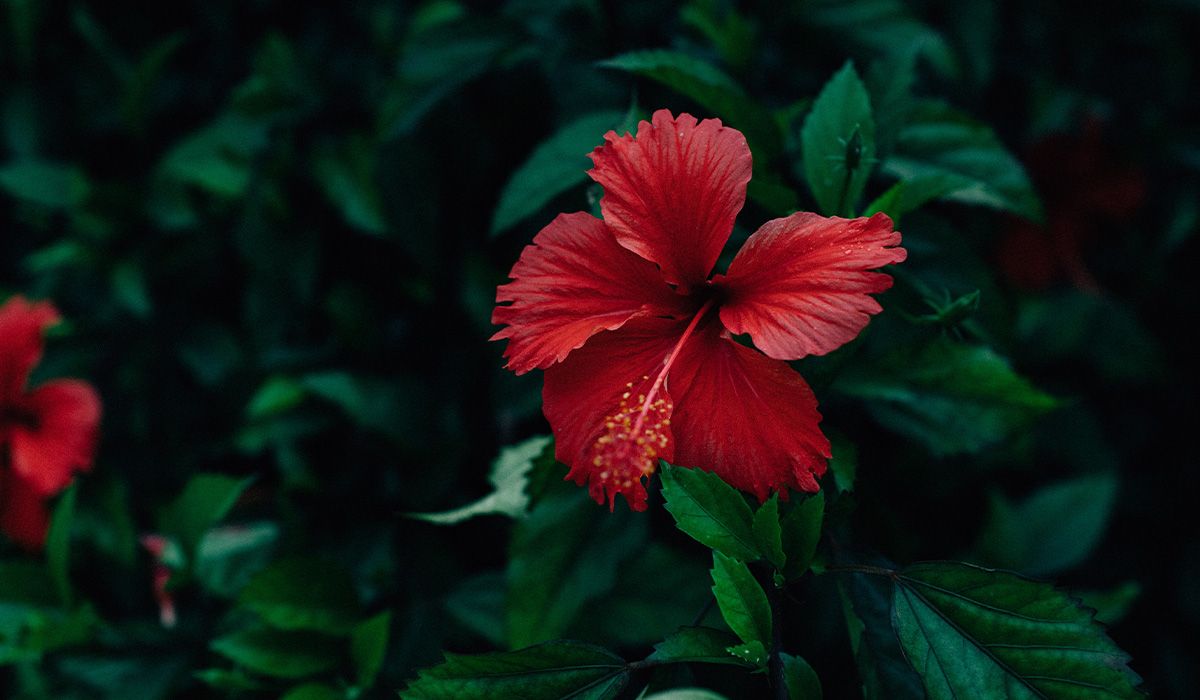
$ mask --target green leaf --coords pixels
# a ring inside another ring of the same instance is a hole
[[[758,641],[764,648],[770,645],[772,624],[770,607],[766,594],[744,562],[714,550],[713,591],[724,619],[734,633],[747,645]]]
[[[692,662],[749,666],[741,659],[731,655],[728,648],[737,645],[738,639],[727,631],[707,627],[687,626],[679,629],[654,645],[654,652],[647,657],[647,661],[677,662]]]
[[[799,5],[800,20],[815,34],[826,38],[840,49],[842,43],[847,42],[863,49],[872,56],[912,51],[924,56],[933,68],[946,77],[955,77],[959,71],[958,60],[954,51],[941,33],[916,18],[907,3],[900,0],[857,0],[851,3],[840,0],[809,0]]]
[[[507,593],[507,583],[503,573],[496,571],[487,571],[464,579],[444,597],[443,603],[446,610],[451,616],[465,627],[475,632],[497,647],[504,646],[506,638],[505,601]]]
[[[360,603],[353,579],[340,565],[319,558],[294,556],[278,560],[255,574],[243,588],[238,598],[240,605],[256,613],[271,626],[286,630],[306,629],[334,634],[348,634],[358,621]]]
[[[518,648],[560,637],[588,603],[610,592],[615,585],[617,570],[622,562],[638,553],[645,535],[645,522],[629,511],[609,512],[590,499],[585,491],[579,489],[546,499],[523,520],[516,522],[509,544],[508,584],[506,598],[508,641],[509,647]]]
[[[292,377],[280,375],[276,375],[268,378],[262,385],[247,404],[245,410],[246,417],[253,420],[265,418],[288,410],[298,405],[303,401],[306,391],[302,383]]]
[[[237,525],[211,528],[201,539],[195,555],[194,572],[197,580],[206,592],[219,596],[232,598],[244,587],[251,577],[268,563],[280,537],[280,527],[269,520]]]
[[[1144,697],[1135,687],[1141,680],[1126,664],[1129,657],[1108,638],[1101,624],[1093,620],[1093,612],[1050,584],[1032,581],[1011,573],[978,568],[952,561],[911,565],[894,574],[893,626],[910,663],[921,677],[931,700],[1035,698],[1058,700]]]
[[[333,687],[322,683],[307,683],[294,687],[281,697],[280,700],[343,700],[346,696],[345,694]]]
[[[882,576],[853,572],[843,572],[838,575],[844,602],[843,611],[846,619],[856,666],[862,680],[865,700],[927,700],[921,680],[908,663],[899,642],[891,628],[892,588],[890,580]],[[833,559],[837,564],[847,564],[844,550],[834,548]],[[873,563],[893,569],[891,562],[875,556]]]
[[[779,517],[779,501],[777,492],[769,499],[755,512],[753,517],[752,528],[755,535],[757,548],[777,570],[783,571],[786,557],[782,542],[782,532]]]
[[[1080,564],[1093,552],[1102,538],[1118,494],[1118,479],[1115,473],[1107,472],[1087,475],[1043,487],[1015,506],[997,493],[991,498],[989,517],[980,540],[988,563],[1003,568],[1012,569],[1031,576],[1042,577],[1063,572]]]
[[[789,696],[791,700],[823,700],[823,691],[819,678],[808,662],[804,658],[783,653],[781,656],[783,661],[785,677]]]
[[[745,644],[732,646],[727,649],[728,653],[736,657],[757,668],[764,668],[767,662],[767,653],[766,648],[762,642],[756,640]]]
[[[1004,439],[1058,405],[1057,400],[1034,387],[1011,369],[1007,361],[988,348],[958,343],[943,337],[922,345],[902,347],[873,365],[861,364],[840,375],[833,387],[843,394],[866,400],[868,408],[879,421],[898,433],[922,442],[936,455],[977,452]]]
[[[468,82],[480,77],[515,49],[515,40],[503,22],[475,21],[468,17],[458,21],[424,23],[407,41],[394,78],[386,90],[378,116],[377,129],[385,140],[405,135],[415,130],[434,107]]]
[[[895,221],[899,220],[903,215],[915,210],[929,201],[951,194],[961,188],[961,177],[946,173],[935,173],[899,181],[873,201],[863,212],[863,216],[871,216],[882,211]]]
[[[645,696],[640,700],[728,700],[725,696],[719,694],[709,690],[700,688],[676,688],[669,690],[655,693],[650,695]]]
[[[164,535],[174,538],[180,545],[189,562],[194,562],[200,540],[209,529],[225,517],[252,479],[241,479],[218,474],[197,474],[190,479],[182,494],[168,506],[161,519],[160,530]]]
[[[71,532],[78,487],[74,483],[61,496],[53,511],[47,536],[45,552],[49,573],[60,601],[64,607],[71,607],[72,589],[69,574],[69,553]]]
[[[875,129],[869,97],[851,62],[847,62],[825,85],[816,100],[802,128],[801,138],[805,176],[822,213],[833,216],[853,216],[857,203],[875,162]]]
[[[990,127],[975,120],[955,108],[936,100],[922,100],[915,103],[907,124],[899,133],[894,154],[881,166],[884,171],[903,180],[925,180],[924,188],[944,188],[944,198],[969,204],[983,205],[1011,212],[1034,221],[1042,221],[1044,217],[1040,202],[1023,167],[1001,142]]]
[[[331,203],[338,207],[345,221],[361,231],[378,236],[385,235],[387,228],[382,199],[375,177],[375,163],[376,145],[362,135],[354,135],[344,144],[335,145],[330,143],[323,144],[316,149],[311,160],[314,176]]]
[[[491,224],[490,235],[494,237],[542,208],[558,195],[588,180],[587,171],[592,165],[586,155],[604,142],[604,135],[619,126],[624,115],[618,111],[594,112],[579,118],[559,130],[538,145],[531,155],[513,174],[501,192]]]
[[[402,700],[509,700],[516,697],[525,700],[607,700],[616,696],[626,685],[630,673],[624,660],[601,647],[575,641],[557,641],[538,645],[515,651],[468,656],[447,653],[444,663],[420,672],[419,677],[399,693]]]
[[[373,685],[385,659],[390,633],[392,610],[386,610],[355,626],[351,634],[351,656],[355,668],[358,687],[368,688]]]
[[[1128,581],[1110,590],[1072,589],[1070,593],[1080,599],[1083,605],[1096,610],[1095,619],[1107,625],[1112,625],[1124,618],[1130,607],[1141,595],[1143,591],[1142,585],[1136,581]]]
[[[721,119],[725,124],[742,132],[752,152],[765,165],[777,158],[782,153],[783,139],[781,131],[772,114],[746,95],[735,81],[711,64],[682,52],[666,50],[645,50],[626,53],[598,63],[602,67],[619,69],[652,79],[692,99]]]
[[[310,631],[288,631],[263,628],[241,630],[214,639],[210,644],[211,649],[237,664],[262,675],[280,678],[297,679],[326,671],[336,666],[340,660],[340,646],[336,638]]]
[[[159,175],[169,181],[196,186],[212,194],[228,198],[236,198],[244,194],[250,182],[252,157],[267,147],[270,124],[264,120],[255,119],[230,111],[183,139],[164,156],[158,167]]]
[[[517,445],[505,447],[493,463],[489,481],[496,490],[474,503],[453,510],[435,513],[411,513],[409,517],[443,525],[454,524],[480,515],[491,514],[503,514],[515,519],[525,517],[530,499],[527,490],[530,481],[529,474],[537,460],[552,441],[552,436],[536,436]]]
[[[787,556],[787,564],[782,570],[786,581],[793,581],[801,577],[808,571],[816,552],[816,548],[821,535],[824,510],[824,498],[818,495],[806,496],[803,501],[794,505],[781,521],[782,543]]]
[[[858,458],[857,447],[848,437],[834,429],[829,428],[824,429],[831,442],[832,456],[827,465],[834,481],[834,485],[838,492],[844,492],[853,491],[856,477]]]
[[[662,470],[662,491],[665,501],[665,508],[671,513],[680,529],[704,545],[739,559],[756,562],[761,556],[753,526],[754,513],[740,492],[727,484],[715,474],[698,469],[679,468],[663,463]]]
[[[45,207],[60,209],[68,209],[80,206],[88,199],[91,189],[90,183],[85,173],[77,166],[37,160],[21,160],[0,166],[0,187],[11,195]]]

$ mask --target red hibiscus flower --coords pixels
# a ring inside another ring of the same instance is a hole
[[[44,544],[49,521],[45,500],[69,486],[75,472],[90,468],[101,409],[99,397],[88,383],[72,379],[59,379],[47,382],[31,391],[26,391],[27,377],[42,355],[44,329],[60,320],[57,311],[49,302],[30,303],[16,295],[0,306],[0,527],[10,539],[29,549],[38,549]]]
[[[601,221],[585,213],[561,214],[525,248],[509,276],[515,281],[499,287],[492,322],[507,325],[493,339],[507,338],[507,367],[519,373],[545,368],[544,411],[556,438],[556,457],[571,468],[567,477],[588,486],[592,497],[613,507],[616,494],[622,493],[635,511],[647,508],[642,477],[653,474],[658,460],[713,471],[731,485],[766,499],[773,490],[786,499],[788,486],[813,492],[830,456],[830,442],[820,433],[816,399],[804,380],[783,361],[831,351],[854,338],[881,307],[868,295],[889,289],[892,278],[869,270],[904,260],[906,254],[886,215],[850,220],[801,213],[768,222],[748,239],[723,275],[709,277],[744,203],[752,157],[741,133],[714,121],[660,111],[639,125],[637,136],[609,134],[591,156],[595,164],[589,175],[604,187]],[[736,341],[734,334],[748,334],[757,350]]]

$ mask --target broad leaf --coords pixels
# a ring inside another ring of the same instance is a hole
[[[355,668],[357,685],[366,689],[373,685],[385,658],[390,632],[392,614],[391,610],[386,610],[355,626],[351,633],[351,656]]]
[[[586,156],[596,147],[604,143],[604,134],[618,127],[624,115],[617,111],[591,113],[572,122],[559,130],[541,143],[530,156],[513,174],[501,192],[491,225],[490,234],[494,236],[506,230],[521,220],[535,213],[558,195],[588,180],[587,173],[592,163]]]
[[[838,47],[847,42],[860,48],[870,55],[893,54],[904,51],[914,51],[924,56],[939,73],[947,77],[953,77],[959,71],[958,60],[952,48],[941,33],[916,18],[908,4],[900,0],[857,0],[853,2],[838,0],[810,0],[797,6],[801,21]]]
[[[211,649],[232,661],[257,673],[273,677],[295,679],[301,678],[331,669],[339,663],[341,656],[337,638],[309,631],[286,631],[263,628],[240,630],[215,639],[210,644]]]
[[[588,603],[614,589],[619,564],[639,551],[644,535],[645,521],[636,517],[629,511],[610,513],[593,502],[584,490],[573,490],[562,495],[547,498],[514,528],[509,547],[508,586],[505,603],[509,647],[518,648],[560,637]]]
[[[1136,687],[1141,679],[1125,665],[1130,658],[1107,637],[1101,624],[1093,620],[1093,612],[1049,584],[1032,581],[1008,572],[989,570],[952,562],[914,564],[894,573],[893,626],[911,665],[921,677],[931,700],[970,698],[974,700],[1029,699],[1057,700],[1132,699],[1144,697]]]
[[[875,129],[869,97],[852,64],[848,62],[825,85],[815,101],[801,132],[804,173],[821,212],[825,215],[851,217],[856,210],[856,205],[875,162]]]
[[[656,693],[641,698],[641,700],[728,700],[725,696],[719,694],[709,690],[700,688],[675,688],[670,690]]]
[[[992,129],[947,104],[934,100],[924,100],[917,103],[910,114],[908,123],[899,133],[894,153],[882,166],[883,171],[905,180],[939,177],[947,180],[940,185],[949,190],[945,198],[970,204],[980,204],[1011,212],[1035,221],[1043,220],[1041,204],[1023,167],[999,140]]]
[[[936,455],[977,452],[1007,437],[1057,405],[1056,399],[1037,389],[1011,369],[1008,362],[988,348],[958,343],[943,337],[922,346],[902,348],[873,365],[861,365],[841,375],[833,386],[841,393],[866,400],[869,409],[879,421],[899,433],[924,443]]]
[[[69,574],[69,560],[70,540],[78,487],[73,485],[64,492],[55,506],[47,535],[45,549],[47,566],[60,601],[64,607],[71,607],[72,589]]]
[[[190,479],[182,494],[169,505],[162,517],[160,527],[162,534],[174,538],[180,545],[187,560],[194,563],[197,548],[201,539],[210,528],[224,518],[242,492],[250,483],[252,479],[243,479],[217,474],[197,474]]]
[[[344,693],[329,685],[321,683],[305,683],[305,684],[294,687],[281,697],[280,700],[342,700],[346,697]]]
[[[727,484],[715,474],[698,469],[679,468],[664,463],[662,470],[662,490],[665,500],[665,508],[671,513],[680,529],[703,544],[730,556],[747,561],[757,561],[761,556],[753,526],[754,513],[740,492]]]
[[[819,678],[809,663],[801,657],[786,654],[781,654],[783,660],[785,677],[790,700],[823,700],[823,691]]]
[[[240,592],[239,602],[243,607],[256,613],[272,626],[282,629],[305,629],[337,634],[349,633],[358,620],[360,603],[353,579],[341,566],[325,560],[311,557],[288,557],[275,562],[255,574]]]
[[[773,494],[771,498],[761,505],[758,510],[754,513],[752,527],[756,538],[757,548],[776,569],[782,571],[787,558],[783,546],[782,531],[780,523],[778,494]]]
[[[576,641],[557,641],[533,646],[516,651],[476,655],[447,654],[444,663],[420,672],[419,677],[398,694],[402,700],[509,700],[516,697],[525,700],[606,700],[614,697],[625,687],[629,674],[625,660],[600,647]]]
[[[725,631],[712,628],[690,626],[681,628],[654,646],[654,651],[647,659],[648,661],[693,662],[749,666],[743,660],[730,654],[729,648],[737,645],[739,639]]]
[[[744,562],[727,556],[714,550],[713,591],[724,619],[731,629],[746,644],[760,643],[764,648],[771,644],[772,623],[770,606],[766,594]]]
[[[77,166],[54,163],[37,160],[11,162],[0,167],[0,188],[14,196],[45,207],[66,209],[80,206],[88,199],[92,187],[85,173]]]
[[[653,79],[694,100],[720,118],[726,125],[737,129],[744,134],[753,154],[765,165],[779,156],[782,151],[783,138],[780,129],[773,116],[755,101],[746,96],[738,84],[711,64],[682,52],[663,50],[647,50],[631,52],[600,62],[600,66],[623,70]]]
[[[999,493],[992,497],[988,522],[981,537],[980,546],[987,563],[1033,576],[1045,576],[1066,571],[1083,562],[1099,544],[1118,494],[1118,481],[1115,474],[1106,472],[1086,475],[1041,488],[1016,506]]]
[[[903,651],[891,628],[891,584],[885,577],[861,573],[850,572],[838,574],[844,598],[843,610],[846,620],[856,665],[862,680],[865,700],[927,700],[921,680],[906,661]],[[850,563],[842,556],[837,556],[841,549],[833,548],[834,560],[840,564]],[[876,556],[873,562],[891,568],[891,563]]]
[[[316,148],[311,160],[313,175],[321,186],[327,198],[340,210],[345,221],[356,228],[369,234],[382,235],[388,231],[381,194],[377,184],[375,163],[376,145],[362,135],[354,135],[344,144],[322,143]]]
[[[444,525],[457,523],[484,514],[502,514],[514,518],[524,517],[529,505],[530,497],[527,492],[529,484],[529,472],[533,469],[535,462],[552,440],[551,436],[536,436],[516,445],[504,448],[493,464],[489,479],[495,490],[483,498],[473,503],[453,510],[435,513],[412,513],[409,517]]]
[[[806,573],[811,565],[822,530],[825,500],[819,494],[805,497],[804,500],[794,505],[781,521],[782,539],[787,558],[786,566],[782,570],[786,580],[793,581]]]

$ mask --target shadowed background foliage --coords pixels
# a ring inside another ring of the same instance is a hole
[[[1196,406],[1193,331],[1200,294],[1192,267],[1200,209],[1199,5],[1185,0],[1143,3],[1131,14],[1088,3],[932,1],[609,3],[563,0],[388,2],[5,2],[0,27],[0,294],[52,299],[64,315],[34,380],[71,375],[93,381],[105,404],[95,469],[80,479],[68,514],[70,601],[34,596],[42,556],[0,544],[0,682],[7,697],[301,697],[388,697],[446,651],[478,652],[567,636],[641,650],[693,617],[707,599],[706,559],[655,504],[642,517],[579,504],[514,523],[497,514],[442,528],[404,514],[451,509],[487,494],[489,466],[501,448],[548,431],[540,412],[540,376],[507,373],[489,321],[496,290],[530,238],[559,212],[595,209],[600,192],[583,177],[589,151],[609,129],[630,129],[658,107],[721,119],[746,134],[755,156],[755,185],[730,250],[767,218],[820,207],[805,168],[802,127],[821,88],[850,60],[868,88],[875,120],[874,172],[852,209],[857,215],[898,181],[934,175],[886,202],[911,254],[861,343],[795,364],[816,390],[834,446],[857,455],[857,483],[843,534],[899,563],[952,557],[1054,579],[1097,607],[1157,698],[1196,698],[1200,681],[1190,662],[1200,641],[1200,549],[1192,500],[1200,485],[1190,410]],[[858,690],[836,592],[815,590],[793,636],[833,698]],[[146,533],[167,533],[179,542],[172,592],[180,620],[165,630],[154,595]],[[996,361],[1028,380],[1002,396],[973,394]],[[733,699],[756,693],[697,674]],[[546,498],[572,499],[584,490],[548,485]],[[306,584],[331,594],[296,603]],[[894,404],[889,380],[913,391]]]

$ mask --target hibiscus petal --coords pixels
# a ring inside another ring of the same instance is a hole
[[[581,485],[589,482],[589,492],[597,502],[613,504],[617,492],[623,494],[634,510],[646,510],[646,493],[640,477],[653,473],[659,458],[672,460],[674,448],[670,433],[672,401],[665,385],[657,393],[639,435],[628,435],[628,427],[657,376],[688,322],[646,317],[633,319],[616,331],[600,333],[564,361],[546,370],[543,395],[544,411],[556,439],[556,458],[572,468],[567,476]],[[622,452],[611,440],[624,440],[632,449]]]
[[[684,291],[705,281],[731,232],[736,215],[744,204],[747,184],[751,176],[752,157],[742,134],[714,119],[700,122],[686,113],[674,119],[668,111],[662,109],[653,115],[653,123],[641,122],[636,137],[608,132],[605,143],[590,155],[596,165],[588,174],[606,190],[600,204],[605,221],[612,227],[620,244],[661,267],[664,278]]]
[[[515,281],[498,288],[497,301],[513,303],[495,308],[491,322],[508,326],[494,335],[491,340],[510,339],[504,355],[510,358],[507,367],[520,374],[535,368],[547,368],[581,346],[596,332],[616,329],[637,314],[675,315],[682,298],[668,286],[655,266],[618,245],[607,224],[585,213],[562,214],[536,236],[531,245],[525,248],[509,276]]]
[[[829,440],[820,432],[816,398],[804,380],[784,362],[771,359],[724,336],[718,324],[712,323],[695,334],[685,346],[671,372],[676,405],[671,427],[675,437],[674,464],[714,472],[733,487],[751,492],[764,502],[774,490],[786,499],[788,487],[813,492],[819,489],[816,478],[826,471],[826,460],[831,456]]]
[[[720,317],[726,328],[734,334],[749,333],[755,346],[774,359],[793,360],[810,354],[823,355],[853,339],[882,308],[869,294],[883,292],[893,284],[888,275],[867,270],[903,261],[907,252],[902,248],[890,248],[899,244],[901,237],[885,214],[855,219],[828,218],[806,212],[768,222],[749,238],[730,265],[727,276],[713,282],[725,292]]]
[[[9,298],[0,308],[0,405],[13,401],[22,394],[30,371],[41,359],[43,347],[43,333],[45,328],[59,321],[59,316],[52,303],[44,302],[29,303],[20,295]]]
[[[18,407],[20,411],[32,417],[35,425],[13,424],[10,429],[11,463],[13,471],[37,493],[47,496],[58,492],[70,484],[74,471],[90,469],[101,411],[100,399],[91,386],[79,380],[61,379],[45,383],[23,398]]]
[[[9,539],[29,550],[40,550],[44,545],[49,527],[49,513],[41,495],[36,492],[26,483],[9,470],[0,470],[0,528]]]

